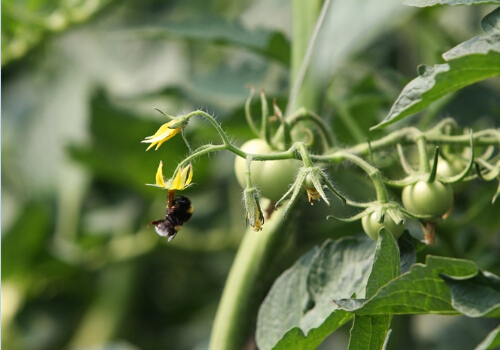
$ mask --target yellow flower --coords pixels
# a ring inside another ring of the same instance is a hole
[[[162,142],[163,143],[171,138],[181,131],[184,125],[182,122],[180,125],[178,120],[173,120],[169,122],[162,125],[154,135],[146,137],[145,140],[141,141],[143,143],[152,143],[147,149],[148,150],[156,145],[155,151],[161,146]]]
[[[183,190],[189,186],[191,182],[193,174],[192,168],[192,164],[190,163],[184,168],[180,169],[173,178],[165,182],[162,169],[163,163],[161,160],[158,169],[156,173],[156,184],[152,185],[153,184],[147,184],[149,185],[159,187],[165,189],[169,189],[170,191],[175,190]]]

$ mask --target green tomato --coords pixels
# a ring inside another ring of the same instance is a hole
[[[293,182],[300,166],[301,162],[295,159],[285,159],[287,160],[264,161],[252,161],[251,168],[251,175],[252,185],[259,188],[261,195],[273,201],[277,201],[288,191],[289,187]],[[255,154],[268,154],[273,152],[272,148],[268,145],[266,141],[261,139],[252,139],[244,144],[241,148],[244,152]],[[236,157],[234,167],[237,180],[242,187],[246,187],[246,183],[245,170],[246,160],[240,157]]]
[[[453,205],[453,190],[451,186],[436,180],[435,182],[429,183],[425,181],[419,181],[412,185],[407,186],[403,189],[402,196],[403,205],[411,212],[418,215],[426,215],[434,217],[441,217],[451,209]]]
[[[311,189],[315,188],[314,184],[312,180],[312,176],[309,174],[307,174],[305,178],[303,183],[303,187],[307,189]]]
[[[405,228],[405,224],[397,225],[391,217],[387,214],[384,215],[384,222],[380,224],[377,220],[377,214],[374,212],[370,214],[363,217],[361,221],[363,229],[368,236],[374,240],[378,240],[378,233],[381,228],[384,227],[391,232],[395,239],[401,236]]]
[[[449,178],[458,174],[464,170],[465,166],[460,160],[456,159],[452,160],[453,161],[448,161],[440,157],[438,163],[437,170],[437,174],[445,178]],[[466,182],[461,181],[456,183],[451,184],[453,190],[455,194],[461,192],[466,186]]]

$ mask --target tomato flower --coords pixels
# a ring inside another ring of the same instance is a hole
[[[173,120],[169,122],[162,125],[154,135],[146,137],[145,140],[141,141],[143,143],[151,143],[151,144],[146,151],[156,145],[156,151],[163,143],[171,138],[181,131],[185,123],[181,123],[177,120]]]
[[[181,168],[175,175],[173,179],[169,179],[166,183],[164,178],[162,168],[164,164],[161,160],[158,169],[156,173],[156,184],[149,184],[147,185],[158,187],[172,191],[179,190],[183,190],[189,186],[191,182],[193,174],[192,168],[192,164],[190,162],[185,168]]]

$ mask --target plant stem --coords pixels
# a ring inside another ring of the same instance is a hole
[[[267,220],[262,232],[254,232],[251,227],[247,229],[228,276],[218,309],[215,317],[211,335],[209,350],[228,350],[241,349],[254,328],[258,308],[267,291],[264,287],[268,287],[269,271],[277,252],[282,250],[290,231],[284,228],[290,224],[283,216],[275,214]]]
[[[300,0],[292,0],[293,33],[291,67],[291,75],[292,87],[285,115],[286,118],[295,110],[300,107],[304,107],[311,110],[316,110],[316,106],[318,102],[319,91],[319,87],[311,75],[306,75],[313,49],[315,41],[328,7],[329,0],[325,1],[321,15],[319,16],[322,5],[322,0],[310,0],[306,1]]]
[[[282,251],[286,245],[289,230],[284,229],[290,222],[281,215],[274,214],[265,224],[262,232],[254,232],[250,227],[246,232],[228,276],[214,322],[209,349],[214,350],[230,350],[241,349],[254,328],[258,306],[267,291],[262,287],[268,287],[263,281],[265,276],[269,277],[269,269],[277,255],[277,251]],[[297,77],[312,33],[316,23],[321,6],[322,0],[292,0],[292,20],[294,28],[291,65],[292,85]],[[318,87],[312,79],[306,77],[303,84],[298,81],[297,100],[290,99],[287,111],[294,110],[298,104],[312,110],[317,110],[318,92]],[[242,157],[244,152],[233,146],[221,135],[228,150]],[[296,144],[288,150],[295,150]],[[256,155],[253,160],[260,160]]]

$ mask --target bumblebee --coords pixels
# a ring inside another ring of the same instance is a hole
[[[173,199],[170,204],[167,208],[166,212],[165,219],[161,220],[153,221],[147,226],[154,225],[157,233],[161,236],[167,236],[169,242],[173,239],[181,228],[183,224],[187,222],[191,217],[194,209],[189,198],[184,196],[180,196]]]

